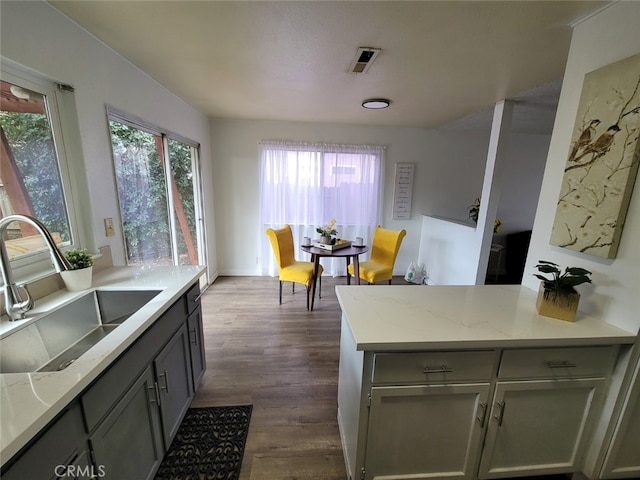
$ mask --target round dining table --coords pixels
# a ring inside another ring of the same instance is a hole
[[[341,248],[334,250],[329,250],[311,245],[307,246],[302,245],[301,248],[304,252],[311,254],[311,260],[314,264],[314,276],[311,295],[310,310],[313,310],[320,258],[325,257],[337,258],[338,257],[345,257],[347,268],[353,259],[355,283],[356,285],[360,285],[359,266],[359,256],[369,251],[369,247],[365,245],[361,246],[356,246],[352,245],[348,247]]]

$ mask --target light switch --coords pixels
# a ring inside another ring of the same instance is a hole
[[[113,223],[113,219],[111,218],[105,218],[104,221],[105,228],[105,232],[106,236],[114,236],[115,234]]]

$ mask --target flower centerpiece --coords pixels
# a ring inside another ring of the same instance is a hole
[[[334,218],[330,220],[329,224],[325,226],[321,226],[316,228],[316,232],[320,234],[320,242],[326,244],[335,244],[336,239],[332,237],[338,234],[337,230],[334,228],[336,223],[336,219]]]
[[[539,314],[550,317],[568,321],[574,321],[577,311],[580,295],[573,287],[585,283],[591,283],[589,276],[591,272],[583,268],[577,267],[566,267],[563,273],[558,265],[550,261],[539,260],[537,267],[539,272],[546,274],[551,274],[551,278],[538,274],[534,274],[537,278],[541,280],[536,306]]]
[[[63,253],[72,269],[64,271],[60,274],[68,291],[78,291],[87,289],[91,287],[92,279],[92,274],[93,258],[89,252],[85,249],[71,249]]]

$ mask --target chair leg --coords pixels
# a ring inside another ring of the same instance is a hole
[[[321,299],[322,282],[322,276],[320,276],[319,279],[319,298]]]
[[[347,285],[350,285],[351,283],[351,276],[349,272],[348,271],[347,269]]]
[[[295,282],[292,282],[292,293],[295,293]]]
[[[281,306],[282,302],[282,291],[283,283],[281,280],[279,283],[279,303]]]
[[[392,279],[389,279],[388,284],[391,285],[392,281]]]

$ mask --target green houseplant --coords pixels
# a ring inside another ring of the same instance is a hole
[[[335,244],[336,239],[332,238],[333,236],[338,234],[337,230],[334,228],[336,223],[336,218],[330,220],[329,224],[325,226],[321,226],[316,228],[316,232],[320,234],[320,242],[326,244]]]
[[[539,260],[536,266],[540,274],[533,274],[541,281],[536,304],[538,312],[541,315],[568,321],[574,321],[576,316],[580,295],[576,290],[575,287],[584,283],[592,283],[590,278],[591,272],[581,267],[566,267],[563,273],[559,265],[549,261]],[[550,275],[550,277],[541,274]]]
[[[65,252],[65,257],[69,262],[73,270],[84,269],[93,266],[93,258],[89,252],[85,249],[71,249]]]
[[[60,274],[68,291],[78,291],[87,289],[91,287],[92,279],[92,274],[93,258],[89,252],[85,249],[70,249],[63,254],[71,266],[71,270],[63,271]]]

